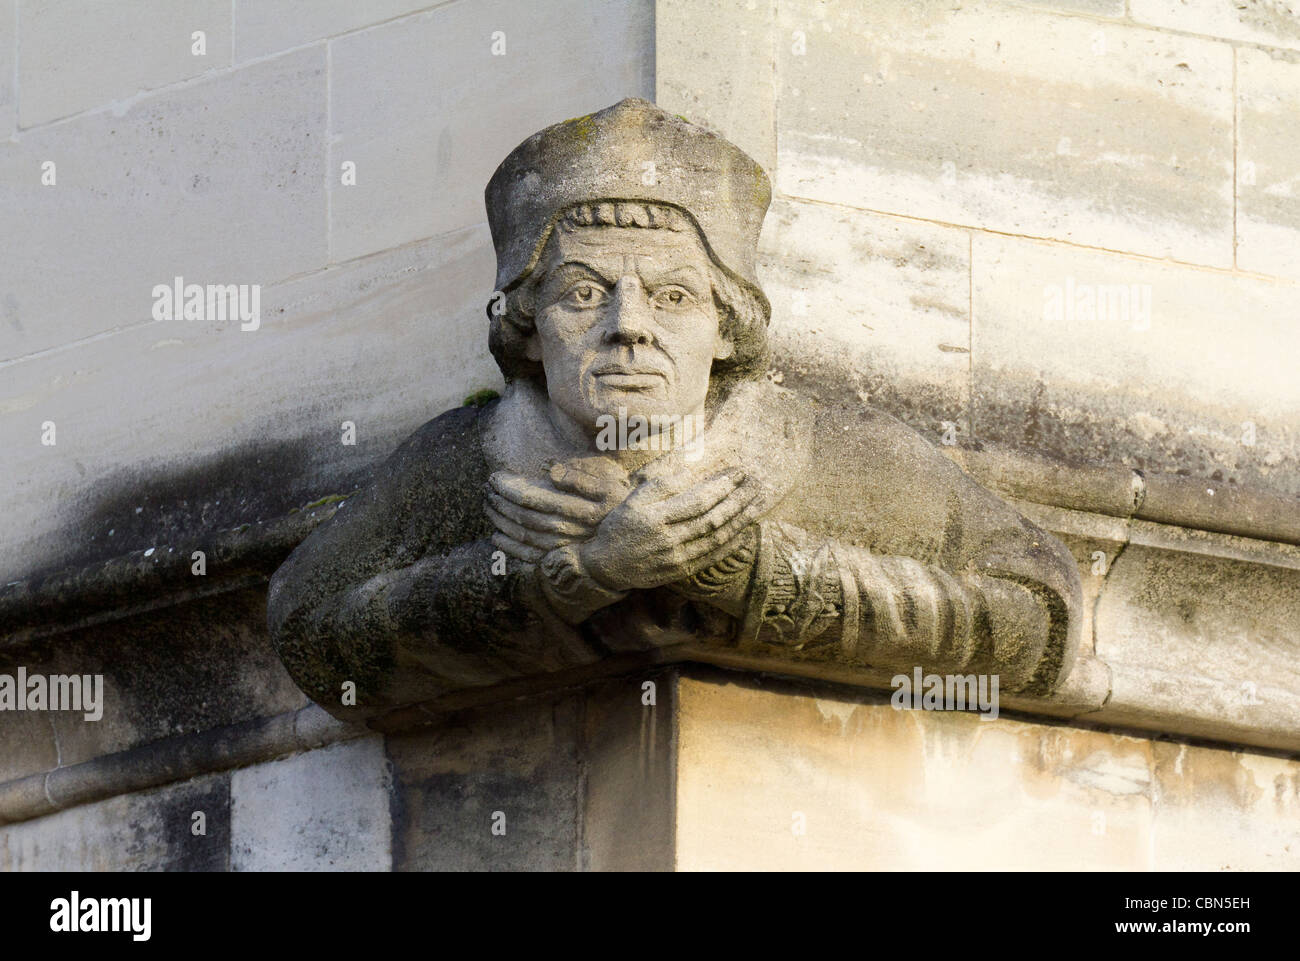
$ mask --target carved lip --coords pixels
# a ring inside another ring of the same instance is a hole
[[[591,371],[596,377],[602,377],[608,373],[614,373],[625,376],[630,377],[644,373],[652,373],[656,377],[662,377],[667,381],[669,376],[657,367],[630,367],[626,364],[605,364]]]
[[[667,381],[667,374],[656,368],[643,366],[616,364],[608,364],[595,368],[592,372],[595,377],[613,379],[617,382],[627,381],[629,385],[637,383],[644,383],[647,377],[657,377]]]

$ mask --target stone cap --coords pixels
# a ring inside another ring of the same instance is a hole
[[[766,309],[755,271],[757,240],[772,195],[769,177],[744,151],[715,133],[666,112],[646,100],[629,98],[601,111],[552,125],[526,139],[505,158],[484,190],[487,213],[497,257],[497,290],[508,291],[532,271],[559,213],[576,204],[599,201],[639,201],[671,205],[681,209],[698,225],[707,250],[716,263],[755,291]]]

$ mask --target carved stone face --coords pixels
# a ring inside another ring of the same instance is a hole
[[[730,355],[731,345],[719,333],[719,320],[712,293],[712,265],[695,231],[593,225],[553,233],[543,254],[535,303],[535,332],[528,348],[528,358],[542,362],[552,404],[584,430],[597,431],[601,415],[618,417],[620,407],[631,417],[702,415],[713,361]]]

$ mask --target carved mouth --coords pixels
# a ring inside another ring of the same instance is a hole
[[[667,375],[659,369],[643,366],[632,366],[620,364],[606,364],[593,370],[593,375],[605,386],[628,390],[651,390],[667,382]]]
[[[653,375],[667,379],[666,374],[657,368],[646,366],[631,366],[620,364],[608,364],[597,368],[592,372],[597,376],[612,375]]]

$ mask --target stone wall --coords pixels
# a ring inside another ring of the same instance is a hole
[[[206,871],[663,870],[674,866],[673,797],[675,786],[675,674],[644,673],[632,678],[457,711],[387,735],[340,725],[313,706],[258,722],[206,728],[200,733],[145,741],[140,749],[66,760],[52,776],[37,776],[24,798],[21,779],[0,785],[0,870],[201,870]],[[55,740],[37,728],[29,755],[6,759],[54,765],[35,756]],[[646,683],[658,689],[654,704],[644,704]],[[129,742],[130,731],[113,732]]]
[[[895,710],[886,700],[702,675],[681,680],[675,851],[680,870],[1072,870],[1145,871],[1296,870],[1300,865],[1297,825],[1300,818],[1300,762],[1243,751],[1230,751],[1006,717],[987,722],[975,714]]]
[[[1300,9],[1230,0],[1058,0],[1041,3],[573,0],[123,2],[109,6],[0,1],[0,425],[9,485],[0,494],[0,671],[104,673],[108,706],[100,723],[60,714],[0,713],[0,869],[951,867],[1296,868],[1300,803],[1300,391],[1294,373],[1300,338]],[[771,376],[850,418],[865,402],[890,410],[1070,544],[1084,578],[1088,616],[1081,664],[1057,697],[1008,702],[1000,719],[893,712],[880,694],[847,691],[836,676],[757,681],[750,665],[624,665],[626,677],[576,679],[559,692],[500,692],[495,703],[446,704],[399,729],[367,730],[334,722],[293,687],[265,636],[265,577],[412,428],[500,378],[484,347],[493,265],[481,198],[486,178],[513,145],[540,127],[632,94],[715,127],[765,164],[776,188],[760,262],[778,353]],[[154,320],[152,289],[179,276],[189,283],[262,284],[260,325]]]
[[[894,710],[886,697],[697,668],[636,674],[585,688],[450,713],[397,734],[334,731],[322,747],[110,797],[0,828],[0,870],[743,870],[1295,870],[1300,867],[1300,761],[1252,752],[1164,741],[1015,717]],[[204,814],[206,834],[192,833],[195,812]]]
[[[1296,116],[1300,93],[1300,13],[1284,4],[1222,0],[1072,3],[837,2],[773,0],[718,6],[663,0],[656,16],[659,104],[714,125],[769,166],[778,196],[765,233],[764,267],[786,379],[831,367],[865,400],[887,406],[940,444],[948,422],[961,445],[1003,445],[1072,462],[1113,464],[1195,477],[1215,485],[1300,493],[1299,396],[1293,360],[1300,347],[1300,206]]]
[[[3,581],[145,549],[180,550],[204,533],[268,521],[325,496],[349,493],[369,466],[418,425],[501,379],[484,346],[494,266],[482,198],[487,179],[508,150],[540,126],[592,111],[627,95],[653,96],[653,10],[648,0],[515,2],[399,0],[297,3],[286,0],[127,0],[111,4],[0,2],[0,242],[0,440],[14,484],[0,493]],[[260,325],[154,319],[154,286],[185,283],[261,285]],[[41,444],[44,423],[55,423],[55,446]],[[342,444],[344,421],[355,424],[355,444]],[[54,184],[42,184],[45,161],[53,161]]]
[[[844,2],[764,0],[726,6],[664,0],[656,8],[656,95],[661,106],[713,125],[765,163],[777,193],[763,236],[761,273],[774,306],[775,377],[851,417],[863,402],[886,407],[1068,542],[1076,554],[1092,608],[1084,645],[1098,660],[1081,664],[1071,704],[1037,710],[1293,750],[1300,748],[1300,552],[1300,381],[1295,376],[1300,334],[1300,7],[1279,3],[1193,2]]]

